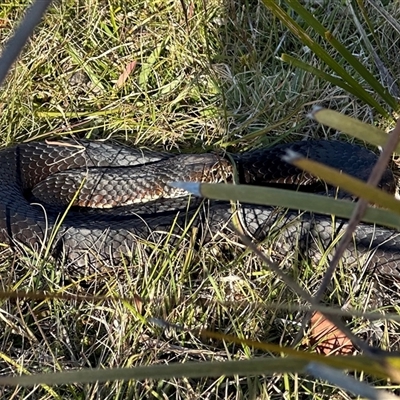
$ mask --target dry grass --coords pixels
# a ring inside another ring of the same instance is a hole
[[[234,151],[305,137],[330,137],[338,135],[306,119],[305,115],[312,104],[319,103],[366,121],[388,126],[389,122],[381,120],[368,107],[341,90],[281,62],[278,57],[283,52],[298,55],[317,66],[321,63],[281,26],[258,1],[179,1],[175,0],[81,1],[66,0],[54,4],[11,73],[0,95],[1,145],[58,137],[104,138],[166,150],[194,152],[225,148]],[[238,243],[210,243],[196,251],[189,243],[180,247],[154,246],[150,252],[139,246],[129,263],[117,273],[94,278],[87,287],[65,280],[62,266],[43,261],[34,254],[5,257],[1,265],[0,283],[3,290],[44,290],[56,293],[85,293],[89,291],[100,295],[132,297],[139,294],[145,301],[145,316],[161,318],[171,323],[193,328],[203,327],[253,339],[286,344],[291,343],[303,314],[269,310],[268,303],[304,303],[263,266],[257,258]],[[249,358],[256,354],[252,349],[209,341],[144,323],[133,310],[120,302],[36,301],[24,300],[4,301],[0,310],[0,366],[2,374],[64,370],[86,367],[122,367],[193,360],[223,360]],[[4,398],[122,399],[135,398],[311,398],[349,398],[338,389],[298,376],[283,375],[272,377],[189,379],[99,384],[49,388],[42,386],[31,389],[1,389]],[[392,288],[379,289],[371,279],[361,280],[344,268],[339,268],[328,299],[329,304],[346,304],[359,310],[365,310],[368,304],[379,307],[389,305],[398,312]],[[318,18],[374,71],[373,61],[364,49],[350,16],[343,5],[310,5]],[[372,343],[397,347],[397,326],[376,322],[372,328],[356,318],[350,326],[370,339]],[[290,254],[282,263],[305,288],[315,293],[326,266],[297,265]],[[394,47],[399,39],[391,27],[372,15],[394,75],[399,76],[400,65]],[[10,35],[10,30],[22,16],[28,2],[13,1],[0,8],[0,40],[2,44]],[[124,68],[134,60],[138,64],[121,88],[115,84]],[[367,300],[378,291],[387,292],[388,300]],[[387,7],[393,15],[399,15],[398,6],[390,1]]]

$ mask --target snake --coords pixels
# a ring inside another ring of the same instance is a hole
[[[84,275],[100,268],[118,265],[123,258],[131,257],[139,243],[160,243],[165,239],[178,244],[184,235],[190,236],[190,227],[196,227],[197,240],[204,244],[216,235],[233,235],[238,220],[244,232],[259,241],[278,234],[275,251],[279,255],[299,248],[302,256],[318,262],[332,245],[334,238],[347,227],[347,220],[323,215],[274,207],[239,203],[236,208],[229,202],[200,199],[174,186],[170,182],[221,182],[263,186],[280,187],[319,193],[326,191],[327,184],[281,159],[289,149],[366,181],[377,159],[376,154],[362,146],[344,141],[319,139],[285,143],[235,154],[199,153],[194,154],[163,152],[98,141],[70,140],[22,143],[0,150],[0,242],[15,250],[28,249],[41,253],[50,248],[51,257],[62,260],[67,265],[69,275]],[[400,239],[396,231],[388,228],[360,223],[354,233],[354,240],[342,257],[345,264],[365,263],[369,270],[385,275],[400,276]],[[395,187],[395,180],[392,172],[389,168],[382,177],[381,186],[392,193]]]

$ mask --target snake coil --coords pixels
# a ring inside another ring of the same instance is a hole
[[[178,154],[162,153],[97,142],[79,142],[65,141],[50,143],[32,142],[0,150],[0,242],[12,245],[21,243],[37,250],[51,240],[54,253],[57,257],[64,255],[74,267],[73,274],[84,274],[89,272],[83,268],[112,260],[118,262],[122,255],[129,255],[139,239],[160,240],[165,231],[179,237],[188,221],[192,219],[205,240],[220,230],[231,231],[232,210],[229,203],[216,201],[205,202],[188,196],[186,192],[167,185],[173,181],[196,181],[219,182],[232,180],[233,168],[229,160],[213,154]],[[292,143],[233,155],[240,183],[296,188],[302,183],[305,190],[316,191],[326,188],[318,180],[281,160],[283,154],[290,149],[366,180],[377,158],[375,154],[359,146],[337,141],[312,140]],[[321,256],[321,246],[328,248],[335,234],[346,228],[346,221],[337,220],[335,228],[330,217],[266,207],[243,204],[238,209],[244,229],[259,241],[273,232],[279,232],[277,252],[288,252],[299,244],[304,255],[317,261]],[[354,244],[346,252],[344,261],[349,264],[359,261],[372,250],[369,266],[383,274],[400,275],[400,240],[396,231],[360,223],[355,233]],[[381,183],[392,191],[394,184],[393,174],[388,170]]]

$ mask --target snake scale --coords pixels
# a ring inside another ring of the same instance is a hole
[[[366,180],[377,158],[374,153],[360,146],[338,141],[311,140],[278,145],[269,148],[250,151],[224,158],[215,154],[179,154],[163,153],[111,144],[87,141],[35,142],[18,145],[0,150],[0,242],[13,246],[24,245],[39,250],[50,241],[54,257],[64,257],[73,267],[74,273],[86,273],[96,264],[111,261],[116,262],[133,250],[138,240],[158,241],[167,231],[170,240],[180,237],[189,220],[198,228],[198,233],[206,240],[219,232],[232,232],[232,208],[228,202],[203,200],[191,197],[183,190],[171,187],[168,183],[175,181],[191,181],[232,182],[234,161],[240,183],[248,184],[297,187],[301,183],[309,191],[320,191],[322,183],[313,177],[284,162],[281,158],[289,148],[311,158]],[[337,218],[335,228],[330,217],[241,203],[237,209],[244,230],[260,241],[268,235],[279,232],[277,252],[285,253],[299,246],[304,256],[317,260],[321,257],[321,246],[328,249],[336,232],[346,228],[347,222]],[[394,230],[360,223],[354,235],[354,244],[347,249],[344,260],[349,265],[361,260],[372,249],[368,262],[369,268],[385,275],[400,275],[400,239]],[[388,169],[381,184],[393,190],[394,180],[392,173]]]

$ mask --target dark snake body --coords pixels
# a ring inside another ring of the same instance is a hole
[[[197,154],[193,155],[161,153],[96,142],[66,142],[50,144],[36,142],[19,145],[0,151],[0,242],[14,245],[19,243],[40,250],[50,241],[54,254],[58,257],[64,255],[80,274],[86,273],[82,266],[120,260],[122,255],[129,255],[136,245],[138,238],[158,241],[167,231],[178,238],[191,218],[205,238],[222,231],[230,231],[232,212],[228,202],[202,202],[167,184],[174,181],[208,181],[215,182],[232,181],[233,171],[230,159],[211,154]],[[281,157],[290,149],[366,180],[377,158],[375,154],[362,147],[343,142],[319,140],[280,145],[268,149],[256,150],[232,156],[235,163],[240,183],[277,186],[288,185],[295,189],[300,182],[312,190],[321,190],[321,182],[282,161]],[[270,207],[240,205],[238,211],[244,230],[260,241],[273,232],[280,232],[278,251],[283,253],[299,246],[305,255],[317,261],[321,256],[320,246],[329,247],[337,231],[332,225],[332,219],[328,217],[293,211],[283,211]],[[368,265],[383,274],[400,275],[400,239],[395,231],[361,223],[355,233],[355,246],[348,249],[345,255],[345,262],[351,264],[358,261],[370,248],[374,250]],[[394,181],[391,171],[386,172],[382,185],[393,189]],[[77,193],[73,206],[63,218],[61,224],[57,222]],[[346,221],[336,220],[336,226],[346,227]]]

